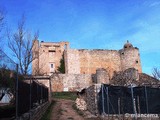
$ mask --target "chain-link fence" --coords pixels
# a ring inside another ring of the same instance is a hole
[[[118,86],[102,85],[101,88],[101,90],[99,94],[99,100],[98,107],[100,114],[127,114],[125,113],[134,114],[160,114],[160,88],[155,88],[144,86],[137,87],[129,86],[131,87]]]

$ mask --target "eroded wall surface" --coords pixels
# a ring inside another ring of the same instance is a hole
[[[99,68],[103,68],[107,70],[108,70],[110,76],[112,76],[114,71],[119,71],[121,70],[121,66],[120,55],[118,51],[114,50],[71,50],[71,49],[67,51],[65,56],[66,62],[65,60],[66,66],[66,73],[73,74],[95,74],[97,69]]]
[[[38,72],[38,75],[52,75],[50,74],[55,73],[59,72],[58,70],[59,65],[60,67],[60,62],[64,54],[65,69],[65,73],[68,74],[95,74],[97,69],[101,69],[101,68],[105,69],[108,73],[109,74],[109,78],[111,79],[114,73],[120,71],[124,71],[129,68],[133,68],[137,69],[140,74],[142,71],[140,58],[139,49],[135,47],[127,41],[127,42],[121,50],[116,50],[96,49],[91,50],[87,49],[70,49],[69,47],[69,43],[67,42],[57,42],[50,43],[46,42],[42,42],[41,41],[40,46],[38,41],[37,40],[34,46],[33,55],[36,56],[38,52],[38,58],[35,59],[32,63],[33,69],[32,67],[33,73],[31,74],[36,75],[35,72],[37,68]]]
[[[80,64],[79,51],[75,49],[69,49],[64,52],[65,64],[65,73],[70,74],[80,74]]]
[[[108,69],[110,74],[113,71],[117,70],[117,71],[121,70],[121,64],[120,59],[119,52],[115,50],[79,50],[80,64],[80,73],[83,74],[95,74],[97,69],[100,68]]]
[[[92,75],[88,74],[53,74],[51,77],[51,86],[52,86],[51,90],[56,92],[57,90],[57,92],[64,91],[78,91],[82,89],[82,88],[86,88],[92,85],[93,84],[92,81]]]

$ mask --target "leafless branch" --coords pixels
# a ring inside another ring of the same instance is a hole
[[[25,16],[22,16],[21,20],[18,23],[17,31],[13,34],[10,34],[10,32],[6,32],[8,33],[7,37],[8,35],[8,41],[9,39],[8,45],[11,50],[16,58],[17,58],[19,65],[21,73],[24,75],[28,74],[28,70],[31,63],[34,59],[32,54],[32,50],[34,43],[32,45],[32,40],[38,39],[38,35],[36,32],[34,36],[32,36],[30,32],[28,32],[25,28]]]
[[[3,31],[5,23],[4,25],[4,21],[5,15],[4,9],[3,11],[0,7],[0,49],[2,49],[2,41],[3,43],[2,38],[5,37],[1,34],[3,34],[2,30]]]
[[[3,10],[0,9],[0,33],[4,25],[4,14]]]
[[[155,68],[153,68],[152,74],[154,78],[155,76],[155,78],[160,80],[160,68],[159,70],[156,66]]]

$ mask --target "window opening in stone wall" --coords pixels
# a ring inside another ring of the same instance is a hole
[[[51,64],[51,68],[53,68],[53,64]]]
[[[57,52],[54,50],[49,50],[49,52]]]
[[[138,63],[138,60],[135,62]]]
[[[56,72],[55,71],[55,63],[49,63],[50,73]]]
[[[124,52],[120,53],[123,55],[124,55]]]

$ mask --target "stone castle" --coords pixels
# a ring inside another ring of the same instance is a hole
[[[51,92],[57,91],[55,92],[68,91],[78,91],[84,88],[87,88],[93,85],[98,84],[98,85],[102,84],[106,84],[126,86],[133,84],[136,85],[142,85],[146,83],[152,85],[153,83],[156,84],[158,83],[158,80],[142,72],[140,57],[139,50],[137,47],[133,47],[133,45],[127,41],[124,45],[122,49],[118,50],[113,50],[95,49],[91,50],[85,49],[71,49],[68,42],[42,42],[44,41],[39,42],[38,40],[34,40],[33,43],[32,53],[33,51],[32,71],[33,79],[34,79],[50,88]],[[61,73],[58,68],[62,65],[65,66],[65,73]],[[63,62],[65,64],[62,64],[62,60]]]
[[[38,40],[34,40],[33,43],[33,48],[32,50],[34,59],[32,63],[32,74],[35,75],[50,75],[54,73],[58,73],[58,68],[60,64],[61,59],[64,59],[65,69],[65,74],[95,74],[97,69],[102,68],[104,68],[108,73],[110,78],[112,77],[114,72],[123,71],[129,68],[135,68],[140,74],[142,71],[140,57],[139,50],[137,47],[133,47],[133,45],[127,41],[124,45],[122,49],[118,50],[113,50],[95,49],[91,50],[85,49],[71,49],[69,46],[69,42],[42,42],[44,41],[39,42]]]

